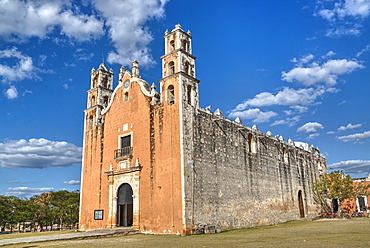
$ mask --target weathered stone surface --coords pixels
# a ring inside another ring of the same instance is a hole
[[[272,138],[261,132],[253,132],[248,128],[240,129],[240,126],[227,119],[218,117],[202,110],[192,111],[188,108],[187,114],[184,118],[191,121],[184,123],[185,137],[185,150],[189,156],[194,158],[192,164],[185,163],[186,186],[186,213],[188,225],[213,225],[225,229],[271,224],[300,218],[300,214],[298,194],[300,190],[302,195],[304,217],[313,217],[316,213],[316,208],[314,204],[311,186],[319,173],[319,165],[325,163],[324,159],[316,154],[290,145]],[[251,144],[248,138],[251,134],[256,143],[256,153],[250,150]]]

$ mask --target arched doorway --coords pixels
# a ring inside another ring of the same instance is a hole
[[[298,195],[299,212],[300,219],[301,218],[305,218],[304,206],[303,201],[302,192],[303,191],[299,190]]]
[[[133,191],[130,185],[126,183],[124,183],[119,187],[117,197],[118,195],[117,204],[117,226],[132,226],[133,224]]]

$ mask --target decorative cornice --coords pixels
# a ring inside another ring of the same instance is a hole
[[[197,82],[197,83],[201,82],[200,80],[189,75],[182,71],[180,71],[175,73],[171,75],[170,75],[158,80],[158,82],[162,82],[171,78],[176,77],[179,75],[185,76],[185,77]]]
[[[137,167],[132,167],[119,170],[112,171],[108,171],[104,173],[108,175],[109,176],[113,176],[117,175],[130,173],[138,171],[141,171],[142,167],[143,166],[135,166]]]

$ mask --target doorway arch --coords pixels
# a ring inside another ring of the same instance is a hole
[[[299,214],[300,218],[305,218],[304,206],[303,201],[302,192],[300,189],[298,192],[298,198],[299,210]]]
[[[134,225],[133,224],[133,192],[132,187],[127,183],[123,183],[119,188],[117,194],[117,226],[125,227]]]
[[[332,212],[334,213],[338,213],[339,211],[339,206],[338,199],[332,199]]]

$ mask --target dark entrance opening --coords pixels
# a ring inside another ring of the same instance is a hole
[[[126,183],[125,183],[120,186],[118,190],[117,211],[117,226],[132,226],[133,224],[133,191],[130,185]]]
[[[334,213],[338,213],[339,209],[338,199],[332,199],[332,212]]]
[[[301,218],[305,218],[304,206],[303,201],[302,192],[303,191],[299,190],[298,195],[299,212],[300,219]]]
[[[359,207],[358,211],[361,212],[366,212],[367,208],[365,202],[365,197],[360,196],[362,197],[357,197],[358,201]]]

